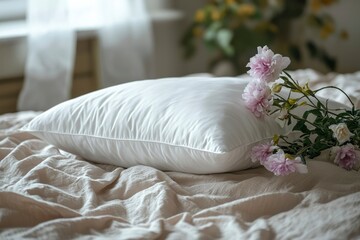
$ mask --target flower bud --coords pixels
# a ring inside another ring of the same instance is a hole
[[[298,99],[289,98],[288,101],[290,105],[294,105],[298,100]]]
[[[302,88],[303,92],[306,96],[311,95],[313,95],[314,94],[312,90],[310,88],[308,84],[308,81]]]
[[[273,141],[274,145],[277,145],[279,141],[280,138],[276,133],[273,137]]]
[[[275,93],[279,93],[281,91],[282,87],[282,85],[280,84],[274,84],[272,87],[272,92]]]
[[[298,105],[301,106],[307,105],[307,102],[306,101],[303,101]]]

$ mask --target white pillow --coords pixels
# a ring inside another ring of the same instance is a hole
[[[271,139],[275,133],[282,135],[283,131],[273,118],[267,117],[262,120],[255,117],[244,105],[242,98],[243,91],[248,81],[238,78],[187,77],[140,81],[123,84],[93,92],[60,104],[38,116],[22,129],[66,151],[79,155],[88,160],[99,163],[113,164],[123,167],[130,167],[136,165],[147,165],[163,170],[167,170],[201,174],[234,171],[256,166],[249,158],[251,147],[263,139]]]

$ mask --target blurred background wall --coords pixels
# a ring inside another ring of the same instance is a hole
[[[296,44],[301,45],[298,50],[303,54],[301,61],[293,61],[292,68],[312,68],[324,73],[334,71],[343,73],[360,71],[360,56],[360,29],[359,25],[360,19],[358,12],[360,8],[360,0],[304,0],[306,4],[306,11],[312,10],[310,4],[320,4],[321,8],[317,10],[319,15],[330,15],[333,26],[328,26],[327,31],[331,33],[327,38],[320,38],[321,29],[314,30],[309,24],[308,20],[303,18],[293,19],[287,28],[286,32],[277,32],[277,36],[287,36],[274,43],[281,53],[288,54],[282,51],[281,46],[286,45],[286,41],[291,41]],[[181,43],[185,33],[194,22],[197,11],[205,6],[211,0],[148,0],[147,4],[152,20],[154,35],[154,53],[153,60],[155,64],[155,77],[183,76],[188,74],[210,72],[214,71],[214,67],[209,67],[214,55],[214,51],[210,51],[201,39],[195,40],[196,52],[191,58],[184,59],[184,47]],[[23,77],[26,55],[26,28],[23,21],[25,17],[25,9],[24,0],[0,0],[0,113],[16,111],[16,100],[23,83]],[[74,97],[99,88],[96,66],[98,59],[94,34],[90,29],[79,32],[74,74],[74,81],[72,95]],[[327,67],[322,60],[312,57],[308,50],[306,43],[309,39],[315,44],[325,50],[336,62],[336,68],[332,70]],[[9,19],[8,12],[1,4],[7,2],[19,2],[18,12],[14,17]],[[298,1],[288,0],[263,0],[267,2],[274,2],[287,3],[291,6]],[[247,61],[249,56],[241,53],[242,61]],[[255,48],[251,47],[248,54],[252,55],[256,52]],[[223,0],[224,3],[232,3],[236,0]],[[287,23],[287,19],[284,19],[283,23]],[[341,31],[335,34],[335,30]]]
[[[291,42],[299,45],[302,56],[302,60],[298,62],[294,61],[292,64],[293,68],[312,68],[321,72],[325,73],[333,71],[344,73],[358,71],[360,68],[360,61],[357,59],[360,54],[360,29],[359,25],[360,19],[358,12],[360,8],[360,1],[356,0],[299,0],[295,1],[287,0],[273,0],[268,2],[277,3],[285,5],[288,4],[287,8],[293,10],[302,6],[306,6],[302,15],[292,19],[287,31],[275,33],[278,35],[288,35],[288,38],[282,38],[283,41],[291,40]],[[185,72],[189,73],[194,72],[202,72],[209,71],[207,64],[211,58],[211,50],[204,48],[204,41],[200,40],[198,52],[189,60],[185,62]],[[204,6],[210,2],[205,0],[199,1],[182,1],[178,0],[175,5],[184,13],[184,23],[181,30],[184,31],[184,26],[188,26],[193,22],[196,11],[200,9],[204,10]],[[329,57],[336,61],[336,69],[331,69],[325,65],[321,57],[312,57],[307,48],[306,42],[310,40],[327,53]],[[316,22],[309,17],[311,11],[315,12],[316,17],[315,21],[322,21],[322,23]],[[231,1],[223,0],[224,4],[234,2],[242,2],[240,1]],[[249,1],[255,3],[259,7],[261,1]],[[280,22],[285,22],[290,19],[285,17]],[[285,54],[281,48],[277,50]],[[326,37],[320,35],[325,32]],[[264,42],[271,46],[271,42]],[[256,52],[255,48],[252,54]]]

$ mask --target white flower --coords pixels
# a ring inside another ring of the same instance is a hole
[[[344,123],[338,123],[340,124],[335,125],[337,124],[330,125],[329,128],[330,129],[333,131],[333,137],[337,139],[340,145],[350,140],[350,137],[354,136],[354,134],[350,132],[346,124]]]
[[[287,122],[288,122],[288,110],[284,108],[282,108],[278,116],[275,120],[281,128],[284,128],[285,127]]]

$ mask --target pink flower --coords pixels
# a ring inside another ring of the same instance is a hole
[[[245,87],[243,95],[242,93],[242,97],[245,103],[245,106],[257,117],[262,117],[270,110],[271,106],[271,102],[272,98],[271,91],[270,87],[264,82],[258,81],[252,81]]]
[[[268,142],[266,143],[257,145],[252,148],[251,153],[251,160],[254,162],[260,161],[260,164],[264,165],[267,160],[268,157],[273,154],[273,151],[279,147],[275,146],[274,146],[272,142]]]
[[[245,66],[250,68],[249,72],[248,70],[249,75],[255,78],[263,81],[270,82],[274,81],[279,78],[280,73],[290,64],[290,59],[287,57],[283,57],[279,54],[276,54],[266,46],[257,48],[258,52],[254,57],[250,58],[250,62]]]
[[[304,165],[301,161],[300,157],[295,157],[297,158],[293,159],[288,158],[286,154],[281,150],[280,150],[275,154],[273,154],[268,157],[266,163],[265,161],[264,167],[268,170],[274,173],[275,175],[280,176],[288,175],[288,174],[296,172],[303,173],[307,173],[308,171],[306,165]]]
[[[356,166],[359,159],[358,155],[356,153],[354,146],[351,144],[346,144],[346,145],[339,147],[335,147],[335,149],[334,149],[336,154],[335,158],[334,163],[347,170],[351,170],[352,169]]]

